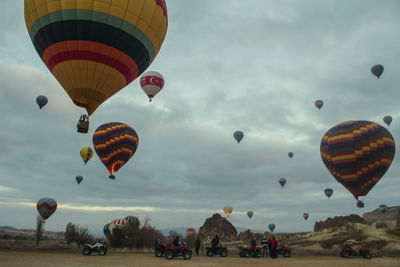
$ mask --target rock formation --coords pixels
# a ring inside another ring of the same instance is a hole
[[[345,231],[357,229],[357,225],[355,224],[366,224],[366,221],[361,217],[357,215],[353,214],[352,214],[348,216],[335,216],[333,219],[331,218],[326,219],[328,220],[316,222],[314,225],[314,232],[330,232],[342,230],[347,230]]]
[[[212,215],[212,217],[207,218],[203,225],[203,226],[200,227],[198,235],[203,242],[209,242],[217,233],[221,241],[226,240],[232,240],[236,239],[237,235],[237,231],[235,227],[225,218],[224,218],[219,214],[217,213]]]
[[[382,212],[382,210],[378,208],[370,212],[365,213],[363,214],[363,218],[367,223],[376,227],[377,228],[384,228],[391,229],[395,228],[398,223],[399,219],[398,218],[400,210],[400,206],[392,206],[394,207],[389,207],[384,211],[386,212]]]

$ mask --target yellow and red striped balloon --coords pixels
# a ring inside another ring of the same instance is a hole
[[[85,108],[90,115],[106,100],[140,76],[156,57],[164,40],[168,26],[167,9],[165,0],[24,0],[24,6],[25,20],[27,29],[34,46],[40,57],[76,105]]]
[[[365,121],[348,121],[336,125],[326,132],[321,141],[320,150],[322,159],[327,168],[337,181],[353,194],[356,199],[360,196],[365,196],[383,176],[391,165],[395,152],[395,143],[393,137],[387,129],[373,122]]]

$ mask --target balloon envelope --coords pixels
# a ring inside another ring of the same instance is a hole
[[[242,131],[235,131],[233,135],[235,140],[236,140],[239,144],[242,139],[243,139],[244,135]]]
[[[36,100],[37,103],[40,109],[45,106],[48,102],[48,100],[46,96],[43,96],[41,95],[37,97]]]
[[[268,227],[271,232],[273,232],[276,226],[274,225],[276,224],[269,224]]]
[[[292,153],[294,152],[289,152],[288,155],[291,159],[292,158],[294,154]]]
[[[384,122],[389,126],[390,125],[392,121],[392,117],[390,116],[385,116],[383,119]]]
[[[325,133],[321,141],[320,149],[321,157],[329,172],[333,175],[335,179],[351,192],[356,199],[360,196],[365,196],[382,177],[391,165],[395,151],[395,143],[393,137],[387,129],[375,123],[367,121],[347,121],[334,126]]]
[[[94,148],[98,156],[110,173],[110,178],[114,178],[113,173],[118,171],[133,155],[137,148],[139,139],[135,130],[126,124],[118,122],[110,122],[102,125],[97,128],[93,136],[93,142]]]
[[[248,210],[247,215],[249,218],[250,219],[251,219],[253,215],[253,211],[249,211]]]
[[[135,224],[139,226],[140,224],[140,222],[138,218],[134,216],[127,216],[123,219],[125,220],[127,224]]]
[[[223,210],[227,217],[229,217],[233,210],[232,206],[225,206],[223,209]]]
[[[78,175],[78,177],[77,175],[75,179],[78,184],[80,184],[82,182],[83,178],[81,175]]]
[[[149,71],[145,73],[141,76],[140,83],[143,90],[149,98],[151,100],[157,94],[161,91],[164,85],[164,80],[163,76],[159,73],[154,71]]]
[[[333,193],[333,189],[328,188],[324,190],[325,195],[329,198],[330,198]]]
[[[94,153],[92,148],[88,147],[84,147],[80,150],[80,154],[82,159],[85,163],[85,164],[90,160]]]
[[[384,70],[384,67],[382,65],[378,64],[376,65],[374,65],[371,69],[372,74],[376,76],[379,79],[382,74]]]
[[[85,108],[90,115],[105,101],[133,81],[145,71],[157,55],[164,40],[168,26],[167,9],[165,1],[157,0],[100,0],[71,1],[67,0],[24,0],[24,10],[26,26],[33,44],[40,57],[48,68],[65,90],[76,105]]]
[[[315,101],[315,106],[319,109],[321,109],[323,105],[324,104],[322,100],[319,100]]]
[[[110,227],[110,223],[107,223],[103,228],[103,232],[106,238],[110,238],[109,237],[111,234],[111,232],[109,228]]]
[[[303,217],[306,221],[308,219],[309,215],[308,213],[303,213]]]
[[[195,234],[195,232],[196,232],[194,228],[187,228],[186,230],[186,234],[189,235]]]
[[[115,219],[110,222],[109,224],[109,228],[112,235],[114,235],[122,232],[123,229],[127,226],[127,222],[122,218],[118,218],[120,219]]]
[[[47,219],[56,211],[57,207],[57,203],[54,199],[50,198],[41,198],[37,203],[37,209],[41,217],[45,220]]]
[[[281,187],[284,187],[286,183],[286,179],[284,178],[280,178],[279,181],[279,185],[280,183]]]

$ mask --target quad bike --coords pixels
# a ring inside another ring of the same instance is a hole
[[[282,255],[284,257],[290,257],[291,255],[291,250],[285,246],[281,246],[281,247],[277,249],[277,253],[278,255]]]
[[[208,247],[206,248],[207,252],[206,251],[207,256],[211,257],[216,255],[220,255],[222,257],[226,257],[228,253],[228,252],[227,248],[222,246],[223,245],[218,245],[215,251],[214,251],[212,247]]]
[[[244,246],[239,248],[239,256],[242,257],[250,257],[248,256],[257,257],[261,257],[262,255],[261,249],[257,247],[247,248],[247,246]]]
[[[351,246],[347,245],[346,244],[340,253],[341,258],[342,257],[347,258],[351,256],[360,256],[364,258],[365,259],[371,259],[372,257],[372,256],[368,250],[364,248],[355,249]]]
[[[156,257],[160,257],[164,256],[166,248],[165,244],[161,243],[163,244],[159,244],[157,247],[155,251],[155,255]]]
[[[82,253],[86,256],[90,255],[93,252],[98,252],[99,255],[102,256],[106,255],[107,249],[107,247],[105,243],[103,242],[97,242],[94,244],[85,243]]]
[[[169,244],[165,249],[165,255],[166,259],[170,260],[178,256],[183,256],[184,259],[187,260],[191,259],[192,252],[191,248],[187,247],[184,243],[181,243],[177,246],[172,245],[174,244]]]

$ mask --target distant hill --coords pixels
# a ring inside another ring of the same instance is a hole
[[[18,230],[16,228],[9,226],[0,226],[0,230]]]
[[[33,229],[17,229],[13,227],[7,226],[0,226],[0,240],[1,238],[10,239],[33,239],[35,236],[35,230]],[[46,231],[46,229],[43,233],[43,237],[46,239],[55,240],[64,240],[64,232],[58,232]]]
[[[370,212],[367,212],[363,214],[363,218],[367,223],[371,225],[378,226],[381,228],[386,228],[391,229],[396,228],[397,225],[400,226],[400,206],[393,206],[383,210],[379,208],[378,208]]]

